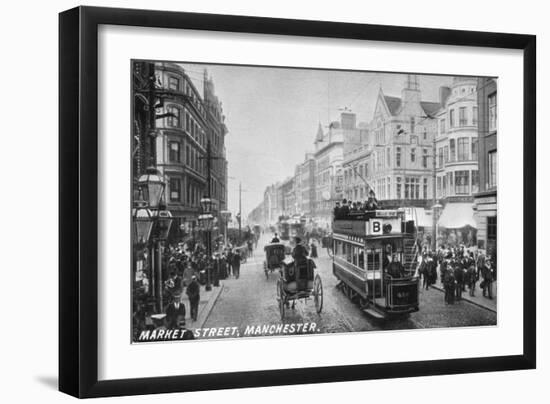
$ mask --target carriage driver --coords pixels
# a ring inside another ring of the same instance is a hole
[[[271,243],[279,243],[280,241],[278,237],[277,233],[275,233],[273,239],[272,238]]]
[[[295,261],[302,261],[307,259],[308,255],[308,251],[306,247],[302,244],[301,243],[301,239],[297,236],[295,239],[295,246],[292,252],[292,257],[293,257]]]

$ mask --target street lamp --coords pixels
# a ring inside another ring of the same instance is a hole
[[[151,209],[158,209],[162,199],[164,193],[165,187],[165,183],[163,179],[157,169],[153,167],[149,167],[146,171],[138,180],[138,186],[143,193],[148,206]]]
[[[156,245],[154,249],[156,256],[156,265],[153,259],[153,266],[156,266],[156,271],[153,269],[152,274],[154,279],[157,309],[160,313],[162,310],[162,262],[161,241],[165,239],[169,232],[172,221],[171,214],[162,203],[165,189],[165,182],[156,168],[150,167],[146,171],[138,180],[139,197],[135,202],[136,206],[133,213],[136,242],[140,242],[147,243],[151,237],[153,230],[154,223],[157,223],[157,227],[153,236]]]
[[[201,228],[205,230],[206,240],[207,258],[206,277],[206,281],[205,290],[209,292],[212,288],[210,281],[210,262],[212,253],[211,248],[211,232],[214,222],[214,216],[210,213],[202,213],[198,218],[199,223]],[[201,206],[203,207],[203,211],[208,209],[212,205],[209,205],[210,198],[202,198],[201,201]]]
[[[135,202],[135,206],[132,210],[132,216],[134,220],[134,240],[136,244],[140,245],[147,244],[149,240],[153,226],[154,220],[151,211],[147,207],[147,205],[143,197],[141,189],[140,188],[138,198]]]

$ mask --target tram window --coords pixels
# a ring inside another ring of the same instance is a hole
[[[358,266],[362,269],[364,269],[365,268],[364,263],[364,250],[363,248],[359,248],[358,261]]]
[[[352,247],[352,264],[356,266],[357,266],[358,262],[358,248],[356,247]]]
[[[379,270],[380,268],[380,256],[381,250],[371,250],[366,253],[367,258],[367,270]]]
[[[352,246],[349,244],[345,244],[346,258],[347,262],[351,263],[352,261]]]

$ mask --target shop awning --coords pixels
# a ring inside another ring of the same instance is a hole
[[[476,223],[474,219],[473,203],[448,203],[443,210],[438,222],[438,226],[450,229],[456,229],[469,226],[476,228]]]

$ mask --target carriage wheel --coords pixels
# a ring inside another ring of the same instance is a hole
[[[315,276],[313,288],[314,300],[317,313],[321,313],[323,305],[323,289],[321,279],[319,275],[318,274]]]
[[[286,300],[283,288],[283,282],[279,280],[277,286],[277,291],[279,303],[279,308],[282,321],[284,318],[285,310]]]

